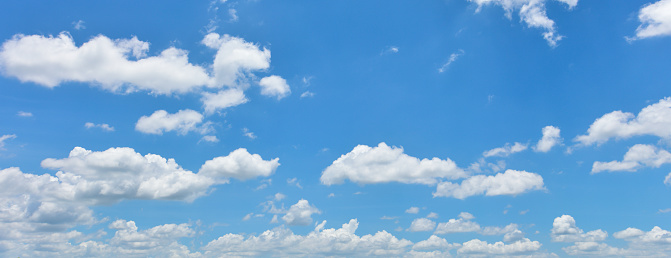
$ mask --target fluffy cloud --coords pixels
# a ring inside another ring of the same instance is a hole
[[[642,144],[638,144],[631,147],[624,156],[623,161],[599,162],[594,162],[591,173],[598,173],[604,171],[635,171],[644,166],[657,168],[666,163],[671,163],[671,153],[665,150],[657,148],[654,146]]]
[[[635,228],[630,228],[614,233],[613,237],[626,241],[629,244],[627,249],[618,248],[610,246],[604,243],[598,243],[593,241],[577,242],[574,245],[563,248],[564,251],[571,255],[584,256],[588,255],[609,256],[648,257],[668,257],[671,253],[671,232],[664,230],[657,226],[655,226],[648,232]]]
[[[436,226],[436,222],[426,218],[418,218],[414,220],[413,220],[410,227],[407,230],[411,232],[430,231],[432,231]]]
[[[519,10],[519,15],[522,21],[530,27],[544,30],[543,36],[550,46],[555,47],[558,41],[562,39],[562,35],[557,34],[556,29],[555,22],[548,17],[546,13],[545,0],[475,0],[468,0],[471,2],[475,2],[478,6],[477,12],[485,5],[492,4],[501,6],[505,10],[507,18],[511,19],[513,11]],[[571,9],[577,5],[578,0],[556,0],[566,4]]]
[[[559,242],[589,242],[602,241],[606,239],[608,235],[607,232],[600,229],[584,233],[583,230],[577,227],[575,220],[572,216],[568,215],[563,215],[554,219],[553,226],[551,233],[552,241]]]
[[[0,150],[4,150],[5,141],[9,139],[13,139],[17,137],[16,136],[15,134],[10,134],[12,135],[4,135],[0,136]]]
[[[408,208],[405,212],[406,213],[413,214],[417,214],[419,212],[419,208],[417,207],[412,207]]]
[[[101,35],[94,38],[78,47],[74,42],[71,36],[63,32],[59,36],[23,35],[17,35],[3,43],[0,53],[0,66],[6,75],[15,77],[24,82],[32,82],[52,88],[69,81],[91,83],[98,85],[105,89],[112,91],[127,91],[146,90],[156,94],[184,93],[208,83],[209,77],[204,68],[189,63],[186,51],[172,47],[163,51],[157,56],[145,57],[149,47],[149,43],[141,41],[135,37],[128,39],[113,40]]]
[[[667,97],[654,104],[648,106],[642,109],[636,116],[632,113],[619,111],[614,111],[603,116],[597,119],[589,128],[586,135],[577,136],[574,140],[585,146],[596,144],[602,144],[613,138],[618,139],[626,139],[634,136],[647,135],[652,135],[667,139],[671,138],[671,108],[671,97]]]
[[[248,100],[241,89],[231,88],[232,89],[223,90],[216,93],[212,93],[204,92],[201,100],[206,113],[211,114],[219,110],[228,108],[243,104],[249,101]]]
[[[608,245],[604,243],[592,242],[577,242],[570,246],[562,248],[567,254],[580,257],[587,256],[614,256],[616,257],[629,255],[633,254],[622,249],[613,247]]]
[[[540,152],[547,152],[553,147],[558,144],[561,144],[560,129],[556,127],[552,126],[547,126],[542,129],[542,137],[534,148],[535,151]]]
[[[413,245],[412,249],[415,250],[427,251],[430,250],[439,250],[443,251],[453,249],[458,247],[462,245],[455,243],[448,243],[446,239],[441,238],[435,235],[431,235],[427,240],[420,241]]]
[[[486,242],[478,239],[474,239],[467,242],[463,243],[462,247],[457,250],[457,254],[462,255],[470,256],[474,255],[497,256],[528,255],[533,255],[534,253],[539,251],[542,245],[537,241],[532,241],[525,238],[525,239],[508,244],[501,242],[496,242],[492,244]]]
[[[480,226],[478,223],[471,221],[474,217],[471,213],[463,212],[459,215],[460,219],[451,219],[447,222],[443,223],[439,223],[434,234],[445,234],[456,233],[471,232],[475,232],[480,231]]]
[[[291,206],[287,212],[282,218],[286,224],[291,225],[300,225],[304,226],[312,223],[312,214],[321,214],[321,211],[314,206],[309,204],[308,200],[301,199],[295,204]]]
[[[363,184],[386,183],[390,182],[411,183],[432,185],[437,183],[439,178],[452,179],[464,178],[467,174],[461,169],[456,166],[456,163],[449,159],[442,160],[438,158],[428,159],[419,159],[403,153],[403,148],[391,147],[381,142],[377,147],[371,147],[364,145],[358,145],[350,152],[340,157],[324,170],[321,177],[321,182],[326,185],[341,184],[347,179],[353,182]]]
[[[489,150],[484,152],[483,155],[485,157],[499,156],[500,157],[506,157],[512,154],[526,150],[528,148],[527,144],[523,144],[518,142],[515,142],[512,146],[508,143],[507,142],[505,146]]]
[[[205,255],[244,256],[268,256],[272,255],[289,256],[397,256],[405,252],[406,247],[413,245],[410,241],[404,239],[400,240],[385,231],[380,231],[373,235],[357,236],[355,232],[359,225],[357,219],[353,219],[338,229],[323,229],[325,222],[318,225],[315,230],[304,236],[295,234],[290,230],[283,226],[264,232],[257,236],[248,236],[233,234],[227,234],[210,242],[204,247]]]
[[[213,75],[208,84],[213,87],[219,87],[224,86],[235,87],[240,86],[239,81],[247,77],[251,72],[268,69],[270,65],[270,51],[265,48],[261,49],[255,44],[248,42],[241,38],[235,37],[228,35],[221,35],[214,33],[209,33],[202,41],[203,44],[217,51],[212,67]]]
[[[68,158],[56,159],[49,158],[42,161],[42,167],[61,171],[55,173],[63,189],[72,196],[68,198],[89,202],[93,204],[104,203],[114,203],[124,199],[158,199],[191,201],[200,196],[204,195],[206,191],[214,182],[213,178],[197,175],[182,168],[172,159],[167,159],[155,154],[142,155],[129,148],[113,148],[100,152],[95,152],[76,146],[70,153]]]
[[[291,92],[290,88],[285,79],[284,79],[279,76],[275,75],[270,75],[272,76],[265,77],[260,80],[259,85],[261,88],[261,94],[266,96],[275,97],[279,100],[289,95]]]
[[[655,3],[646,5],[639,10],[638,18],[641,24],[636,30],[636,36],[631,40],[637,39],[641,39],[660,36],[666,36],[671,35],[671,0],[661,0]]]
[[[211,160],[206,161],[201,167],[198,174],[214,178],[234,178],[240,180],[246,180],[258,177],[266,177],[274,173],[278,166],[280,165],[278,157],[267,161],[257,154],[251,154],[244,148],[240,148],[233,151],[226,156],[217,157]]]
[[[91,122],[88,122],[84,124],[87,129],[94,128],[100,128],[101,130],[109,132],[114,131],[114,127],[110,126],[110,125],[105,123],[99,124],[95,124]]]
[[[448,182],[442,182],[438,184],[437,189],[433,194],[434,197],[453,197],[459,199],[464,199],[471,196],[483,194],[487,196],[506,195],[516,195],[535,190],[540,190],[544,189],[543,178],[537,174],[524,171],[509,170],[504,173],[499,173],[493,176],[478,175],[465,179],[459,184]]]
[[[184,135],[192,131],[196,131],[204,134],[212,130],[209,123],[202,123],[203,119],[203,115],[193,110],[185,109],[186,110],[181,110],[174,114],[171,114],[164,110],[157,110],[150,116],[142,116],[136,124],[135,129],[143,133],[161,135],[165,132],[173,131],[177,131],[179,134]]]

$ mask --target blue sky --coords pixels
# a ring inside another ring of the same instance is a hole
[[[466,257],[671,256],[671,205],[666,197],[671,194],[671,94],[667,91],[671,76],[671,0],[610,1],[546,0],[344,1],[300,1],[230,0],[224,1],[84,1],[53,2],[7,1],[0,9],[0,120],[0,257],[116,257],[327,256]]]

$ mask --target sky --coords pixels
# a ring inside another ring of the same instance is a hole
[[[225,257],[236,256],[281,257],[589,257],[671,257],[671,72],[671,0],[537,0],[311,1],[225,0],[211,1],[10,1],[0,5],[0,134],[0,257]]]

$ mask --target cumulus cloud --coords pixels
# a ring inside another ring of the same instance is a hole
[[[248,102],[249,101],[245,96],[243,90],[235,88],[224,90],[214,93],[204,92],[201,101],[205,110],[205,114],[211,114],[219,110],[240,105]]]
[[[445,239],[439,237],[435,235],[431,235],[428,239],[418,242],[412,246],[412,249],[415,250],[425,251],[436,250],[444,251],[456,248],[462,245],[458,243],[450,243]]]
[[[667,185],[671,185],[671,173],[669,173],[665,178],[664,183]]]
[[[419,212],[419,208],[417,207],[412,207],[408,208],[405,212],[406,213],[413,214],[417,214]]]
[[[0,53],[0,67],[5,74],[16,78],[23,82],[31,82],[51,88],[55,87],[65,82],[81,82],[94,84],[111,91],[129,91],[146,90],[156,94],[184,93],[204,85],[208,82],[209,77],[204,68],[188,63],[187,51],[171,47],[162,51],[158,56],[145,57],[149,47],[149,43],[141,41],[136,38],[113,40],[102,35],[97,36],[80,46],[76,46],[71,36],[66,33],[62,33],[57,36],[27,35],[18,34],[3,43]]]
[[[436,222],[426,218],[418,218],[414,220],[413,220],[410,227],[406,230],[411,232],[432,231],[436,226]]]
[[[540,152],[546,152],[550,151],[550,149],[556,145],[561,144],[562,140],[560,136],[560,129],[556,127],[552,126],[547,126],[542,129],[542,137],[534,148],[535,151]]]
[[[136,122],[135,130],[144,133],[161,135],[165,132],[176,131],[179,135],[184,135],[192,131],[195,131],[203,134],[211,132],[210,123],[203,123],[203,115],[193,110],[185,109],[173,114],[171,114],[164,110],[158,110],[149,116],[143,116]]]
[[[352,219],[340,228],[323,229],[325,223],[323,222],[317,226],[315,230],[304,236],[295,234],[287,228],[282,226],[264,232],[257,236],[247,236],[236,234],[227,234],[210,242],[204,247],[205,255],[243,256],[302,256],[306,255],[313,256],[398,256],[404,253],[407,247],[411,246],[413,242],[403,239],[399,239],[384,230],[372,235],[357,236],[355,232],[360,224],[356,219]]]
[[[539,175],[531,172],[511,170],[510,169],[492,176],[479,175],[473,176],[464,180],[460,184],[448,182],[442,182],[438,184],[437,189],[433,194],[434,197],[453,197],[459,199],[464,199],[471,196],[478,195],[494,196],[499,195],[516,195],[535,190],[544,190],[543,178]]]
[[[631,147],[624,156],[623,160],[621,161],[600,162],[598,161],[593,163],[591,174],[607,171],[611,172],[616,171],[629,171],[633,172],[643,167],[653,167],[657,168],[666,163],[671,163],[671,154],[667,151],[651,145],[638,144]]]
[[[462,212],[459,219],[451,219],[447,222],[441,223],[438,224],[434,233],[435,234],[445,234],[456,233],[473,232],[477,232],[481,229],[479,224],[470,220],[474,218],[470,213]]]
[[[279,100],[289,95],[291,92],[290,88],[285,79],[284,79],[276,75],[272,75],[267,77],[262,78],[259,82],[259,86],[261,87],[261,94],[267,96],[271,97],[275,97]]]
[[[466,177],[466,172],[456,166],[456,163],[449,159],[442,160],[438,158],[428,159],[420,159],[405,154],[402,147],[391,147],[381,142],[377,147],[371,147],[364,145],[358,145],[350,152],[340,157],[324,170],[321,177],[321,182],[326,185],[341,184],[347,179],[354,183],[367,184],[397,182],[409,184],[411,183],[432,185],[437,183],[439,179],[456,179]]]
[[[502,157],[506,157],[512,154],[520,152],[526,150],[528,147],[528,145],[517,142],[515,142],[512,146],[508,143],[505,144],[505,146],[489,150],[484,152],[483,155],[485,157],[490,157],[495,156]]]
[[[214,178],[234,178],[240,180],[246,180],[258,177],[267,177],[274,173],[278,166],[280,165],[278,157],[267,161],[257,154],[251,154],[244,148],[240,148],[233,151],[226,156],[217,157],[211,160],[206,161],[201,167],[198,174]]]
[[[4,150],[5,142],[6,140],[13,139],[17,137],[15,134],[12,134],[8,135],[4,135],[0,136],[0,150]]]
[[[308,200],[302,199],[295,204],[291,206],[287,212],[282,218],[286,224],[291,225],[299,225],[304,226],[312,224],[312,214],[321,214],[321,211],[314,206],[309,204]]]
[[[607,232],[600,229],[584,233],[583,230],[577,227],[575,220],[572,216],[568,215],[562,215],[562,216],[555,218],[553,223],[553,227],[551,231],[551,235],[552,241],[557,242],[591,242],[602,241],[606,239],[608,235]]]
[[[545,4],[548,0],[520,0],[516,1],[504,0],[470,0],[478,5],[476,12],[479,12],[484,5],[499,5],[505,10],[507,18],[512,19],[512,12],[517,10],[521,20],[531,28],[537,28],[544,31],[543,36],[544,38],[551,47],[555,47],[559,41],[564,37],[556,32],[555,22],[547,16]],[[578,0],[556,0],[567,5],[572,10],[577,4]]]
[[[110,126],[110,125],[105,123],[99,124],[95,124],[91,122],[88,122],[84,124],[87,129],[96,128],[100,128],[101,130],[109,132],[114,131],[114,127]]]
[[[614,111],[604,115],[596,120],[589,128],[586,135],[577,136],[574,140],[585,146],[596,144],[600,145],[611,139],[626,139],[634,136],[651,135],[666,139],[671,139],[671,109],[671,97],[667,97],[654,104],[648,106],[642,109],[636,116],[630,112]]]
[[[216,136],[212,135],[204,135],[199,141],[199,142],[203,141],[213,143],[219,142],[219,140]]]
[[[636,30],[636,35],[632,38],[627,38],[630,40],[643,39],[647,38],[671,35],[671,0],[661,0],[654,3],[643,6],[639,11],[638,18],[641,24]]]
[[[235,37],[228,35],[220,35],[216,33],[210,33],[203,38],[202,43],[206,46],[217,51],[212,67],[213,76],[209,81],[208,85],[212,87],[221,87],[223,86],[236,87],[240,86],[239,82],[248,77],[251,72],[264,70],[270,67],[270,50],[265,48],[261,49],[255,44],[248,42],[241,38]]]
[[[469,256],[473,255],[496,256],[528,255],[534,254],[534,253],[539,251],[542,246],[540,242],[530,240],[525,238],[525,239],[508,244],[501,242],[496,242],[492,244],[478,239],[474,239],[464,243],[456,252],[460,255],[464,255]]]

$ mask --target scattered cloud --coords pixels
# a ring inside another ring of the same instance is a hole
[[[456,61],[459,57],[465,53],[462,49],[460,49],[456,52],[451,54],[447,62],[441,66],[438,70],[439,73],[442,73],[448,69],[452,63]]]
[[[104,131],[111,132],[115,130],[114,127],[110,126],[110,125],[105,123],[99,124],[95,124],[91,122],[88,122],[84,124],[87,129],[95,128],[99,128]]]
[[[542,129],[542,137],[534,148],[534,151],[539,152],[546,152],[550,151],[550,149],[556,145],[561,144],[562,140],[560,136],[560,129],[556,127],[552,126],[547,126]]]
[[[31,117],[34,115],[30,112],[20,111],[17,113],[17,116],[26,117]]]
[[[501,0],[470,0],[478,5],[476,12],[479,12],[484,5],[489,5],[489,4],[501,6],[504,10],[508,19],[512,19],[512,12],[517,10],[521,20],[530,28],[537,28],[543,30],[543,37],[551,47],[556,47],[558,42],[565,37],[557,33],[556,29],[555,22],[547,16],[545,3],[548,0],[521,0],[517,1]],[[569,10],[574,8],[577,4],[578,0],[555,0],[565,4],[568,6]]]
[[[453,197],[459,199],[464,199],[471,196],[478,195],[494,196],[499,195],[518,195],[529,191],[546,189],[544,187],[543,178],[539,175],[531,172],[511,170],[510,169],[503,173],[498,173],[492,176],[478,175],[465,179],[459,184],[448,182],[442,182],[438,184],[437,189],[433,194],[434,197]]]
[[[399,48],[396,46],[389,46],[380,53],[380,55],[393,54],[397,53],[399,52]]]
[[[552,231],[551,232],[552,241],[557,242],[589,242],[602,241],[606,239],[608,235],[605,231],[599,229],[585,233],[583,233],[583,230],[577,227],[575,220],[572,216],[568,215],[563,215],[554,219]]]
[[[394,182],[432,185],[437,183],[439,179],[456,179],[466,177],[466,172],[456,166],[456,163],[449,159],[442,160],[438,158],[428,159],[419,159],[403,153],[404,151],[402,147],[391,147],[381,142],[377,147],[371,147],[364,145],[358,145],[350,152],[340,157],[324,170],[321,177],[321,182],[326,185],[341,184],[347,179],[354,183],[365,184],[385,183]]]
[[[12,134],[8,135],[4,135],[0,136],[0,150],[4,150],[5,142],[6,140],[13,139],[17,137],[15,134]]]
[[[229,22],[237,22],[239,18],[237,14],[237,11],[238,10],[230,8],[232,9],[228,9],[228,13],[230,17]]]
[[[257,154],[251,154],[244,148],[240,148],[233,151],[226,156],[217,157],[211,160],[206,161],[199,170],[198,174],[208,176],[214,178],[234,178],[243,181],[258,177],[267,177],[273,174],[279,165],[279,158],[275,158],[270,160],[263,160],[261,156]]]
[[[265,96],[275,97],[279,100],[291,94],[291,90],[285,79],[276,75],[272,75],[267,77],[262,78],[259,82],[259,86],[261,87],[261,94]]]
[[[638,18],[641,23],[636,30],[636,35],[631,38],[627,37],[627,40],[634,40],[671,35],[671,0],[661,0],[654,3],[645,5],[638,11]]]
[[[436,222],[426,218],[418,218],[414,220],[413,220],[410,227],[406,231],[415,232],[433,231],[436,227]]]
[[[438,224],[434,233],[435,234],[447,234],[454,233],[473,232],[477,232],[481,229],[479,224],[475,222],[471,221],[474,217],[471,213],[463,212],[459,215],[460,219],[451,219],[447,222]]]
[[[287,212],[282,218],[287,225],[295,225],[306,226],[311,224],[313,220],[311,216],[314,214],[321,214],[321,211],[314,206],[309,204],[308,200],[302,199],[295,204],[291,206]]]
[[[247,137],[252,140],[257,138],[257,136],[247,128],[243,128],[242,131],[243,131],[243,135]]]
[[[300,97],[301,98],[314,97],[315,93],[314,93],[310,91],[306,91],[302,93]]]
[[[417,214],[419,212],[419,208],[417,207],[412,207],[408,208],[405,212],[406,213],[413,214]]]
[[[220,141],[219,140],[216,136],[212,135],[204,135],[199,141],[199,142],[203,141],[212,143],[216,143]]]
[[[72,23],[75,30],[79,30],[86,29],[85,22],[83,20],[79,20],[77,21]]]
[[[438,213],[432,212],[428,214],[427,217],[427,218],[431,218],[436,219],[440,216],[437,214]]]
[[[485,157],[490,157],[495,156],[502,157],[506,157],[512,154],[520,152],[525,150],[529,147],[527,146],[529,145],[516,142],[512,146],[508,143],[505,144],[505,146],[489,150],[484,152],[483,155]]]
[[[439,237],[435,235],[431,235],[428,239],[418,242],[412,246],[412,250],[418,250],[425,251],[434,250],[445,251],[457,248],[462,245],[458,243],[450,243],[445,239]],[[438,258],[444,255],[441,253],[437,253]]]
[[[495,256],[529,255],[539,251],[542,245],[537,241],[532,241],[525,238],[525,239],[508,244],[501,242],[496,242],[492,244],[478,239],[474,239],[464,243],[462,245],[457,251],[458,254],[468,256],[472,255]]]
[[[595,144],[600,145],[611,139],[626,139],[634,136],[651,135],[666,139],[671,139],[671,131],[667,129],[671,127],[671,97],[667,97],[656,103],[648,106],[642,109],[636,116],[630,112],[614,111],[604,115],[596,120],[589,128],[586,135],[579,135],[573,140],[584,146],[589,146]]]
[[[613,172],[614,171],[627,171],[634,172],[643,167],[653,167],[657,168],[664,164],[671,163],[671,154],[667,151],[651,145],[637,144],[630,148],[624,156],[623,160],[621,161],[600,162],[598,161],[594,162],[591,173],[593,174],[605,171]]]
[[[287,184],[290,185],[294,186],[300,189],[302,189],[303,188],[300,183],[298,179],[296,178],[290,178],[288,179],[287,180]]]
[[[222,35],[215,33],[210,33],[203,38],[202,43],[209,48],[217,50],[212,67],[213,76],[207,84],[211,87],[221,87],[223,86],[236,87],[242,86],[238,83],[245,80],[252,71],[261,71],[270,67],[270,50],[265,48],[261,49],[255,44],[248,42],[241,38],[231,36],[226,34]]]
[[[136,124],[135,129],[136,130],[143,133],[161,135],[165,132],[176,131],[181,135],[185,135],[191,131],[195,131],[204,134],[212,131],[209,123],[203,123],[203,115],[193,110],[185,109],[186,110],[181,110],[174,114],[171,114],[164,110],[158,110],[149,116],[142,116]]]
[[[230,89],[222,90],[216,93],[203,92],[201,100],[206,114],[212,114],[217,111],[231,107],[237,106],[248,102],[249,101],[245,96],[243,90],[235,88]]]

